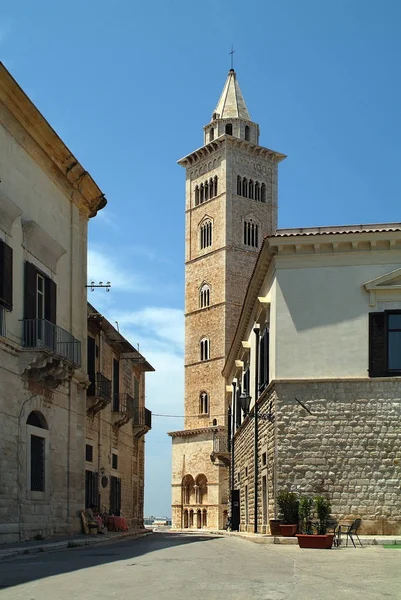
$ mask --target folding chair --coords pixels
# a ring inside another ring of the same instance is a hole
[[[357,536],[357,531],[359,528],[361,524],[362,520],[360,519],[355,519],[351,525],[347,526],[341,525],[340,527],[340,531],[339,535],[345,534],[347,538],[346,545],[347,547],[348,545],[348,539],[350,538],[355,548],[356,548],[356,546],[353,538],[354,534],[357,538],[362,548],[362,544],[358,535]]]

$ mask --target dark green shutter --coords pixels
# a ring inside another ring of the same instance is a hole
[[[383,312],[375,312],[373,313],[369,313],[369,376],[374,377],[387,376],[387,371],[386,330],[386,314]]]
[[[0,304],[8,310],[12,311],[13,305],[13,253],[12,248],[0,240]]]
[[[24,319],[36,319],[36,301],[37,283],[36,279],[37,275],[37,270],[35,266],[31,263],[25,261],[25,278],[24,301]]]

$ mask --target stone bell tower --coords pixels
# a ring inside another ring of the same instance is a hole
[[[210,121],[204,128],[204,145],[177,162],[186,169],[185,329],[185,430],[171,433],[173,445],[172,515],[174,528],[223,528],[227,517],[228,503],[228,469],[230,456],[227,447],[228,407],[225,381],[221,374],[241,310],[245,293],[263,237],[273,233],[277,227],[277,184],[278,164],[285,156],[259,145],[259,126],[252,121],[240,89],[235,71],[230,69],[224,88]]]

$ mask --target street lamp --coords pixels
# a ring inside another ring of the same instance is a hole
[[[243,413],[243,417],[245,418],[249,415],[249,411],[251,400],[251,396],[247,393],[244,390],[239,397],[240,405],[241,410],[242,409]]]

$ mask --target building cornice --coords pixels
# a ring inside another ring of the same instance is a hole
[[[209,156],[226,145],[238,148],[245,148],[247,152],[255,157],[267,158],[273,162],[278,163],[285,159],[286,155],[241,139],[227,134],[225,134],[201,147],[179,160],[178,164],[186,168],[193,165],[199,161],[209,157]]]
[[[83,167],[6,69],[0,61],[0,123],[17,142],[46,173],[80,211],[88,217],[92,217],[106,205],[107,201],[104,195],[90,175]]]
[[[179,431],[168,432],[169,437],[186,437],[200,435],[205,433],[209,433],[214,434],[220,432],[226,432],[226,428],[219,426],[212,427],[207,427],[192,429],[183,430]]]

